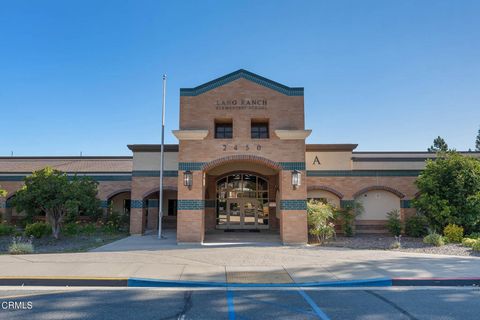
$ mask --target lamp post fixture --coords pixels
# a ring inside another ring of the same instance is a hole
[[[192,171],[188,170],[184,172],[183,182],[184,186],[188,187],[190,189],[192,187],[193,183],[193,175]]]
[[[292,185],[294,189],[297,189],[301,184],[301,172],[297,170],[293,170],[295,171],[292,171]]]

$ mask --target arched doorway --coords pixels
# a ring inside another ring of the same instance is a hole
[[[268,180],[256,174],[245,172],[241,172],[226,175],[216,181],[216,225],[217,229],[268,229],[270,217],[269,214],[269,187]]]

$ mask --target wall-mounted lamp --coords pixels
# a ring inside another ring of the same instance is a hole
[[[301,172],[297,170],[293,170],[295,171],[292,171],[292,185],[294,189],[297,189],[301,184]]]
[[[193,173],[189,170],[188,170],[184,172],[183,183],[185,187],[191,188],[193,184]]]

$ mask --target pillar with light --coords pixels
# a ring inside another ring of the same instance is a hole
[[[184,172],[183,181],[184,186],[188,187],[190,190],[193,184],[193,175],[192,171],[188,170]]]
[[[292,185],[294,189],[297,189],[301,184],[301,172],[299,170],[296,170],[292,171]]]

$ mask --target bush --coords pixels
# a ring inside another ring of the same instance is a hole
[[[473,251],[478,251],[476,252],[480,251],[480,241],[477,240],[472,246],[473,247],[471,247]]]
[[[406,219],[405,224],[405,234],[412,237],[422,237],[428,234],[427,227],[427,220],[424,216],[420,215],[415,215],[417,216],[412,216]]]
[[[447,238],[448,242],[457,243],[458,243],[462,242],[463,234],[464,230],[463,227],[455,225],[456,224],[448,224],[444,229],[444,236]]]
[[[356,217],[364,212],[364,208],[362,203],[357,201],[353,201],[355,202],[346,204],[344,208],[339,209],[337,212],[339,216],[341,223],[342,231],[345,236],[349,237],[353,236],[355,232],[354,227]]]
[[[398,236],[401,234],[402,228],[402,224],[400,219],[400,215],[399,211],[396,209],[387,213],[388,218],[387,223],[387,228],[390,234],[394,236]]]
[[[332,206],[328,204],[324,204],[320,202],[314,200],[310,200],[307,204],[307,217],[309,229],[309,233],[317,238],[318,242],[322,243],[331,238],[335,235],[335,230],[334,225],[332,221],[334,218],[334,210]]]
[[[474,233],[470,233],[468,236],[468,238],[476,239],[480,239],[480,232],[472,232]]]
[[[32,243],[32,237],[28,238],[17,237],[13,237],[12,242],[9,247],[9,253],[12,254],[29,254],[34,252],[34,247]]]
[[[88,223],[84,225],[81,228],[80,232],[85,234],[90,235],[94,234],[96,230],[96,227],[94,223]]]
[[[478,242],[479,242],[479,240],[470,238],[463,238],[462,241],[462,245],[466,247],[473,247],[474,244]]]
[[[5,224],[0,224],[0,236],[9,235],[13,234],[15,232],[15,228],[12,226]]]
[[[434,232],[430,233],[422,239],[425,244],[435,245],[433,246],[442,246],[445,244],[445,240],[444,239],[441,235]]]
[[[67,235],[72,236],[76,235],[80,232],[80,228],[78,224],[74,222],[72,222],[65,224],[63,227],[63,232]]]
[[[51,233],[51,226],[43,222],[35,222],[37,223],[28,224],[25,228],[25,232],[24,232],[26,236],[32,236],[36,238],[41,238]]]
[[[114,211],[107,217],[107,220],[103,227],[104,232],[111,233],[119,232],[128,230],[128,216]]]

